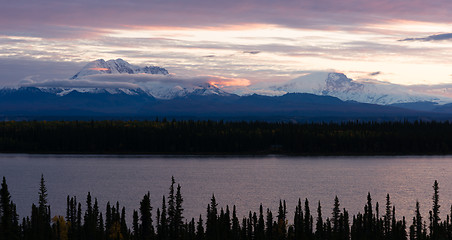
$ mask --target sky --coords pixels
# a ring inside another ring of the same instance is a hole
[[[114,59],[121,58],[135,65],[153,65],[166,68],[172,74],[190,79],[200,76],[216,76],[218,80],[225,79],[238,85],[283,82],[309,73],[323,71],[340,72],[355,80],[375,80],[397,84],[427,86],[438,84],[445,87],[452,83],[452,0],[427,1],[423,0],[283,0],[230,0],[226,1],[206,0],[136,0],[132,1],[80,0],[69,1],[39,0],[10,1],[0,0],[0,86],[13,86],[29,81],[46,81],[50,79],[68,79],[88,62],[98,59]]]

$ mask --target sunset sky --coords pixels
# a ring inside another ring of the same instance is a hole
[[[0,11],[0,84],[4,86],[20,84],[23,80],[32,79],[36,81],[70,77],[88,62],[98,59],[112,59],[121,58],[133,64],[161,66],[178,76],[216,76],[220,79],[235,79],[237,84],[282,82],[308,73],[320,71],[332,71],[341,72],[356,80],[366,80],[371,79],[400,84],[452,84],[452,0],[427,1],[423,0],[318,0],[278,1],[270,0],[248,1],[237,0],[219,1],[206,0],[126,1],[83,0],[67,1],[40,0],[36,1],[2,1]]]

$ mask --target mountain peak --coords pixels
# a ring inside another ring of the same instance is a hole
[[[89,63],[83,67],[81,71],[74,75],[71,79],[79,79],[90,75],[103,74],[158,74],[167,75],[169,74],[167,70],[163,68],[155,66],[149,66],[141,67],[134,65],[130,64],[126,61],[120,58],[115,60],[113,59],[106,61],[103,59],[98,59]]]
[[[309,93],[319,95],[336,97],[344,101],[355,101],[359,102],[385,105],[399,103],[428,101],[429,102],[447,102],[446,98],[440,98],[436,96],[425,95],[412,92],[400,85],[392,84],[377,84],[369,82],[358,82],[348,78],[345,74],[336,72],[315,72],[294,79],[281,85],[272,86],[271,89],[289,93],[297,92],[302,93]]]
[[[346,76],[345,74],[341,73],[329,73],[327,79],[325,80],[326,84],[322,92],[323,95],[330,95],[330,94],[334,95],[334,93],[347,92],[355,92],[362,91],[364,87],[364,85],[356,82]]]

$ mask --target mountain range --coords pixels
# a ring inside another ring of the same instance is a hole
[[[336,120],[391,120],[412,119],[445,120],[452,116],[452,104],[446,104],[450,99],[411,92],[398,85],[390,84],[372,84],[353,81],[341,73],[316,73],[294,79],[288,82],[268,87],[276,93],[272,95],[240,95],[233,92],[227,92],[208,81],[184,81],[175,77],[164,68],[153,66],[140,67],[119,59],[106,61],[101,59],[89,63],[71,78],[63,81],[50,81],[38,83],[32,83],[22,87],[13,89],[9,88],[0,89],[0,116],[5,119],[17,118],[22,119],[54,117],[88,117],[101,118],[116,117],[145,118],[158,117],[226,119],[246,120],[250,119],[271,120],[313,121]],[[248,91],[252,91],[254,86],[250,86]]]

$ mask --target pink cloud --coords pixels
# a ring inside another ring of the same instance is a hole
[[[319,0],[315,1],[307,0],[298,1],[294,0],[279,1],[267,0],[251,0],[247,1],[233,0],[220,2],[204,0],[183,1],[179,0],[171,1],[148,1],[140,0],[131,2],[114,0],[110,1],[94,1],[82,0],[69,2],[52,0],[43,0],[39,1],[8,1],[2,4],[0,11],[0,31],[18,32],[22,31],[46,34],[56,34],[68,27],[87,32],[97,29],[120,28],[126,28],[130,26],[163,26],[182,27],[237,26],[245,23],[252,24],[273,24],[299,28],[321,28],[325,29],[358,26],[362,24],[376,23],[396,19],[433,22],[450,23],[450,14],[452,10],[452,2],[448,0],[439,0],[432,2],[421,0],[364,0],[360,1],[352,0]],[[55,29],[58,25],[63,29]],[[68,30],[65,34],[71,34]]]
[[[208,80],[208,83],[219,88],[228,87],[229,87],[244,86],[242,87],[248,86],[251,84],[250,80],[242,78],[229,78],[218,76],[209,76],[211,79]]]

